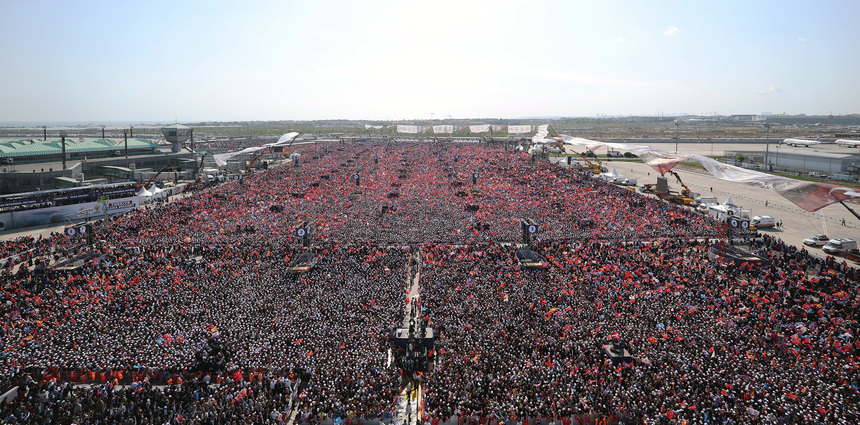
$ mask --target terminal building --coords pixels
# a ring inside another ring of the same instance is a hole
[[[122,137],[117,139],[105,138],[72,138],[63,136],[59,138],[0,140],[0,194],[78,187],[96,184],[144,180],[170,165],[170,175],[178,177],[177,173],[183,173],[183,178],[189,178],[188,172],[196,171],[197,162],[190,146],[183,146],[193,131],[191,127],[175,124],[161,129],[171,145],[161,145],[146,139]]]

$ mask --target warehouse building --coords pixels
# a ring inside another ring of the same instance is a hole
[[[811,171],[831,174],[836,173],[853,174],[860,169],[860,155],[850,154],[816,152],[809,150],[799,150],[774,148],[767,151],[727,151],[725,161],[746,168],[783,170],[781,169]]]

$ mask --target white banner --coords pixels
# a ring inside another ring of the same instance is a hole
[[[397,125],[397,133],[415,134],[419,133],[419,127],[414,125]]]
[[[490,129],[490,125],[470,125],[469,128],[471,133],[481,133],[488,132]]]
[[[454,132],[455,130],[455,126],[453,125],[435,125],[432,127],[434,134],[450,134]]]
[[[511,134],[518,134],[529,133],[533,130],[531,125],[509,125],[508,128],[508,133]]]
[[[541,125],[533,139],[533,143],[549,143],[559,139],[566,144],[585,147],[592,151],[604,146],[634,153],[647,164],[663,175],[681,162],[694,161],[703,165],[706,170],[720,180],[747,184],[773,190],[804,210],[812,212],[841,201],[860,198],[860,192],[854,189],[838,185],[807,182],[746,169],[720,162],[706,156],[681,153],[672,153],[646,146],[622,143],[602,142],[562,135],[557,138],[547,138],[547,125]]]
[[[105,203],[91,202],[75,204],[0,213],[0,230],[41,225],[52,223],[61,223],[66,222],[68,218],[102,217],[108,214],[122,213],[137,208],[139,203],[138,195],[133,195],[129,197],[111,199]]]
[[[491,128],[493,132],[498,132],[503,130],[505,126],[503,125],[492,125]]]
[[[365,124],[365,129],[381,129],[385,127],[381,125],[373,125]]]

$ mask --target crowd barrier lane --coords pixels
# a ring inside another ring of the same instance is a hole
[[[0,259],[0,266],[5,266],[8,262],[13,261],[13,264],[16,264],[22,261],[26,261],[30,258],[29,254],[37,250],[37,248],[31,248],[31,249],[8,256],[4,258]]]

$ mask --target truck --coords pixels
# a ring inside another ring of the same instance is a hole
[[[832,239],[822,248],[825,253],[833,255],[838,255],[848,251],[857,249],[857,243],[854,239],[850,238],[840,238],[838,239]]]
[[[846,259],[855,261],[856,262],[860,263],[860,250],[856,249],[852,249],[844,252],[843,254]]]

